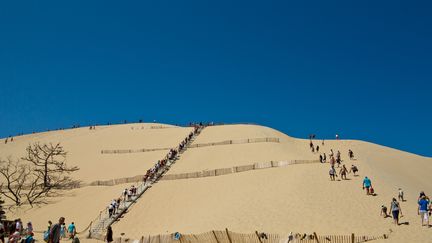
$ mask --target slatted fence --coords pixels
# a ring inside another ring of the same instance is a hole
[[[288,236],[282,236],[278,234],[260,233],[256,231],[255,233],[238,233],[230,231],[227,229],[223,231],[213,231],[197,234],[184,234],[178,239],[174,239],[174,234],[166,235],[143,236],[139,239],[131,239],[124,237],[117,237],[114,239],[114,243],[190,243],[361,243],[376,240],[388,239],[389,235],[373,236],[356,235],[353,233],[349,235],[317,235],[316,233],[308,234],[294,234],[290,240]]]

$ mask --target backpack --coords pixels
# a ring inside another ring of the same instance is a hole
[[[50,241],[49,240],[49,231],[45,231],[43,235],[43,240],[46,242]]]

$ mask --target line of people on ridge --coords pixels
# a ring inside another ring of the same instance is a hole
[[[165,167],[168,161],[171,160],[175,159],[178,154],[179,153],[184,150],[186,145],[187,145],[194,135],[198,133],[200,126],[195,126],[193,131],[189,133],[189,134],[185,139],[180,142],[176,149],[170,149],[170,150],[164,159],[158,161],[152,168],[148,169],[143,179],[143,182],[146,183],[147,181],[155,179],[161,169]]]

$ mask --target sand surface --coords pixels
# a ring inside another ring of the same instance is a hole
[[[360,170],[360,176],[348,175],[350,180],[331,182],[328,177],[329,164],[306,164],[250,171],[214,177],[165,181],[158,182],[139,200],[121,220],[113,225],[114,235],[124,234],[128,237],[138,239],[143,235],[167,234],[177,231],[185,233],[197,233],[226,228],[239,232],[248,232],[260,231],[285,234],[291,231],[324,234],[351,234],[380,235],[392,229],[391,239],[383,242],[432,242],[432,228],[421,227],[416,204],[418,193],[422,190],[432,196],[430,173],[432,169],[432,159],[362,141],[348,140],[326,141],[324,145],[317,139],[314,144],[320,146],[320,151],[328,153],[332,148],[335,153],[340,149],[345,165],[356,164]],[[149,168],[166,151],[108,155],[99,153],[103,149],[137,149],[175,146],[190,132],[191,128],[179,128],[149,129],[156,124],[131,124],[101,127],[93,131],[84,128],[23,136],[8,145],[0,144],[0,157],[19,153],[31,141],[60,141],[71,151],[68,160],[82,168],[76,176],[85,181],[119,178],[136,175]],[[225,168],[274,160],[306,160],[318,159],[319,154],[309,151],[309,140],[292,138],[271,128],[253,125],[228,125],[222,126],[206,127],[193,144],[252,138],[275,137],[280,138],[280,143],[258,143],[225,145],[188,149],[170,170],[170,174]],[[37,228],[44,228],[48,217],[53,219],[63,215],[78,222],[78,230],[95,217],[111,198],[117,196],[125,185],[109,187],[86,187],[72,191],[73,196],[66,196],[41,208],[14,215],[34,221]],[[382,204],[389,206],[391,198],[396,197],[399,186],[404,189],[407,201],[401,204],[404,216],[400,222],[409,222],[409,225],[394,226],[390,218],[384,219],[378,215]],[[361,188],[364,175],[370,176],[378,195],[374,197],[365,195]],[[354,150],[356,160],[350,162],[347,157],[348,149]]]

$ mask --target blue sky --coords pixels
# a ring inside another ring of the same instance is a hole
[[[432,157],[432,116],[431,112],[432,64],[432,2],[425,1],[171,1],[3,1],[0,6],[0,137],[80,124],[84,124],[145,120],[177,124],[191,121],[252,122],[269,126],[296,137],[305,137],[312,132],[320,137],[333,138],[336,132],[345,138],[365,140]]]

